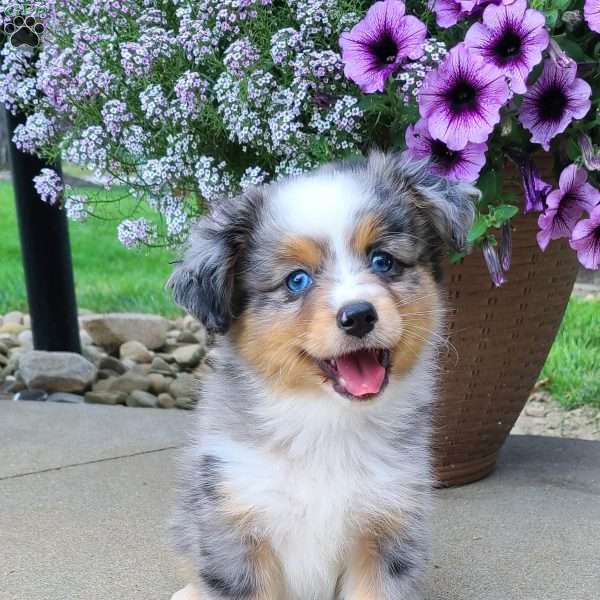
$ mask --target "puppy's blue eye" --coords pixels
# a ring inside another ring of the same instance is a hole
[[[298,270],[293,272],[288,276],[286,280],[286,284],[289,290],[294,293],[297,294],[301,293],[309,289],[313,281],[310,275],[306,271],[302,270]]]
[[[387,273],[393,268],[394,264],[394,260],[392,256],[385,252],[380,251],[372,253],[370,261],[371,269],[377,273]]]

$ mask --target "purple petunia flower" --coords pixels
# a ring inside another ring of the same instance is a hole
[[[427,119],[429,131],[433,138],[443,141],[451,150],[462,150],[469,142],[484,143],[500,119],[500,109],[508,100],[510,93],[505,77],[498,69],[467,48],[463,44],[459,44],[450,51],[442,64],[436,70],[429,73],[424,82],[419,95],[419,106],[421,116]]]
[[[600,33],[600,0],[586,0],[584,7],[584,16],[587,23],[591,30]]]
[[[590,171],[596,171],[600,170],[600,155],[595,150],[589,135],[582,133],[579,138],[579,143],[584,165]]]
[[[587,182],[587,172],[573,164],[565,168],[562,172],[559,179],[559,189],[552,191],[547,198],[547,207],[545,212],[539,216],[538,223],[540,230],[537,235],[537,241],[542,250],[546,249],[550,241],[570,236],[583,211],[591,212],[596,205],[600,203],[600,192]]]
[[[346,76],[357,84],[363,92],[370,93],[383,90],[388,79],[400,66],[405,59],[419,59],[423,54],[423,46],[426,36],[426,26],[414,16],[405,16],[405,4],[400,0],[384,0],[373,4],[362,21],[355,25],[351,31],[342,33],[339,43],[342,50],[342,59],[345,65],[344,72]]]
[[[589,219],[584,219],[577,223],[573,230],[570,245],[577,253],[578,258],[581,264],[588,269],[597,270],[600,266],[600,204],[592,210]]]
[[[506,75],[514,92],[521,94],[526,92],[526,80],[533,67],[542,60],[542,52],[549,44],[549,35],[545,28],[545,17],[541,12],[527,8],[527,0],[516,0],[513,4],[502,6],[489,5],[483,12],[483,23],[474,23],[468,31],[465,38],[465,45],[494,65]]]
[[[498,254],[496,247],[488,237],[482,243],[482,248],[484,259],[493,283],[496,287],[500,287],[506,280]]]
[[[500,5],[505,5],[512,4],[513,0],[436,0],[432,3],[436,18],[437,25],[443,28],[451,27],[466,17],[469,17],[481,14],[485,7],[491,4]]]
[[[591,106],[590,98],[591,88],[587,82],[577,77],[577,65],[573,63],[563,68],[556,65],[550,59],[544,63],[544,69],[541,75],[532,87],[525,94],[519,116],[522,123],[532,134],[531,141],[542,145],[545,150],[549,151],[549,142],[558,134],[563,132],[573,119],[581,119],[587,114]]]
[[[524,213],[535,211],[539,212],[544,210],[546,203],[546,199],[548,195],[552,190],[552,186],[541,179],[537,168],[534,163],[527,158],[525,158],[519,162],[519,168],[521,173],[525,202]]]
[[[471,183],[477,180],[480,172],[486,161],[485,154],[487,150],[487,143],[468,143],[462,150],[452,150],[442,141],[433,139],[430,135],[426,120],[422,119],[415,124],[409,126],[406,132],[406,141],[407,149],[404,153],[412,159],[430,159],[432,171],[451,180]]]

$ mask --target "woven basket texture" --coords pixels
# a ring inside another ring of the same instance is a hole
[[[460,485],[481,479],[493,471],[499,451],[521,411],[543,366],[564,314],[577,273],[577,259],[566,240],[553,241],[545,252],[541,252],[536,242],[537,214],[518,215],[513,220],[513,255],[507,283],[498,289],[492,285],[481,252],[476,251],[458,264],[445,266],[444,284],[448,294],[448,322],[449,344],[443,355],[440,393],[435,419],[434,447],[438,482],[442,486]],[[512,191],[522,193],[514,176]]]

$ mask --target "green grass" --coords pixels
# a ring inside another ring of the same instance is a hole
[[[570,302],[558,334],[542,373],[542,378],[548,378],[547,390],[557,399],[564,408],[573,408],[586,404],[600,408],[600,300],[587,300],[572,298]]]
[[[180,313],[163,287],[172,268],[170,264],[174,257],[173,253],[163,249],[128,250],[119,243],[116,236],[117,221],[94,219],[82,224],[70,222],[70,234],[78,303],[80,307],[99,312],[119,311],[156,313],[169,316]],[[27,305],[12,187],[6,182],[0,182],[0,314],[13,310],[27,310]]]

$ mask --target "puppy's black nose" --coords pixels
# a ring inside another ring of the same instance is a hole
[[[374,326],[378,319],[377,312],[372,304],[364,301],[344,305],[337,314],[337,320],[338,326],[348,334],[357,337],[363,337],[373,330]]]

